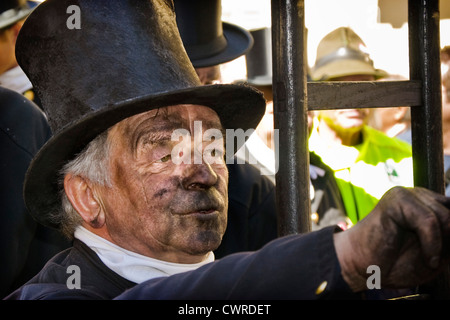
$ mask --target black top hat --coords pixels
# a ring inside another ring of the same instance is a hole
[[[254,39],[254,44],[250,51],[246,55],[247,82],[253,85],[261,86],[272,85],[272,53],[271,32],[271,28],[262,28],[256,29],[250,31]]]
[[[28,208],[36,219],[45,225],[58,227],[49,221],[49,215],[54,215],[60,207],[58,173],[64,164],[78,153],[94,138],[109,127],[130,116],[164,106],[183,104],[196,104],[208,106],[217,112],[225,129],[246,129],[256,127],[264,113],[265,103],[260,93],[248,87],[232,85],[218,85],[202,86],[183,47],[176,23],[172,2],[164,0],[132,0],[110,1],[84,0],[47,0],[37,7],[27,19],[19,34],[16,46],[17,60],[30,79],[40,97],[54,135],[44,146],[33,160],[27,173],[24,189],[24,196]],[[66,13],[70,4],[79,7],[79,29],[68,28],[67,20],[71,15]]]
[[[1,0],[0,5],[0,29],[2,29],[12,25],[28,16],[31,12],[37,5],[38,3],[33,1],[17,0]]]
[[[185,47],[189,57],[195,68],[213,66],[230,61],[244,54],[250,49],[253,44],[253,39],[250,33],[241,27],[221,21],[221,0],[174,0],[177,24]]]
[[[254,45],[246,55],[246,61],[247,77],[246,82],[252,85],[260,88],[262,87],[271,86],[273,81],[273,76],[272,72],[273,68],[272,59],[272,31],[270,27],[264,27],[262,28],[250,30],[250,32],[254,40]],[[307,81],[312,81],[308,70],[307,77]]]

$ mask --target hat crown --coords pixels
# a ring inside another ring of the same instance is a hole
[[[158,0],[147,1],[133,0],[109,1],[83,0],[47,0],[35,9],[26,21],[18,38],[16,46],[16,55],[19,63],[32,82],[48,116],[51,127],[54,133],[71,123],[92,113],[121,102],[141,96],[160,93],[199,85],[199,80],[183,48],[174,17],[173,5],[172,1]],[[66,11],[71,4],[79,7],[79,29],[68,28],[67,21],[70,16]],[[131,24],[130,17],[134,19]]]
[[[247,80],[250,84],[259,85],[272,85],[272,53],[271,32],[271,28],[261,28],[259,29],[249,30],[254,40],[253,46],[246,55]]]
[[[341,27],[327,34],[320,42],[318,46],[317,53],[317,59],[319,59],[323,56],[327,55],[336,51],[343,47],[350,48],[354,50],[361,50],[361,48],[366,46],[362,39],[350,28],[346,27]]]
[[[177,23],[183,43],[190,58],[194,60],[206,56],[210,56],[224,50],[227,45],[227,42],[223,34],[221,15],[221,2],[217,0],[192,0],[188,1],[182,0],[174,0]]]
[[[341,27],[326,35],[320,42],[318,46],[315,64],[312,71],[314,80],[322,80],[336,77],[355,74],[372,74],[376,76],[380,71],[380,76],[383,72],[374,68],[374,64],[369,55],[365,44],[361,38],[350,28],[346,27]]]
[[[351,29],[347,27],[341,27],[327,34],[320,42],[318,46],[315,67],[319,67],[324,65],[331,61],[339,59],[361,60],[373,66],[373,62],[370,58],[367,52],[366,46],[362,39]]]

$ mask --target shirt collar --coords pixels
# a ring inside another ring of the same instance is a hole
[[[194,270],[204,265],[214,261],[214,252],[209,252],[206,259],[200,263],[192,264],[185,264],[173,263],[148,257],[125,249],[95,234],[80,225],[75,231],[74,237],[88,245],[99,257],[106,266],[121,276],[128,280],[136,283],[140,283],[153,278],[169,276],[175,274]]]

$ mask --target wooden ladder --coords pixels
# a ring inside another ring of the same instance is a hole
[[[276,159],[279,168],[276,178],[277,212],[278,216],[278,232],[280,236],[291,234],[309,232],[311,228],[310,214],[308,128],[307,110],[411,106],[411,120],[414,180],[414,184],[444,194],[444,185],[440,59],[439,26],[439,0],[408,0],[408,25],[410,77],[409,81],[322,82],[307,82],[307,69],[304,0],[271,0],[272,20],[272,37],[274,112],[274,128],[279,129],[279,155]],[[450,298],[449,274],[448,270],[433,282],[423,287],[422,292],[429,294],[434,298]]]

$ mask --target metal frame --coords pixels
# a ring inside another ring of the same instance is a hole
[[[280,236],[296,233],[310,232],[309,159],[307,125],[307,111],[325,109],[411,106],[414,184],[444,194],[443,150],[442,145],[442,116],[440,72],[439,21],[439,0],[408,0],[410,80],[398,82],[331,82],[307,83],[307,69],[304,0],[271,0],[272,20],[273,89],[274,95],[274,128],[279,129],[279,157],[277,157],[279,171],[276,176],[277,211],[279,224],[278,231]],[[424,287],[426,292],[437,298],[450,297],[448,271],[434,282]],[[321,101],[324,91],[334,91],[337,99],[330,101]],[[365,93],[361,98],[361,92]]]
[[[307,81],[306,42],[304,22],[304,1],[282,0],[272,0],[272,30],[273,84],[274,112],[274,128],[283,128],[279,132],[279,157],[275,160],[279,162],[278,171],[276,175],[276,188],[278,223],[278,234],[283,235],[310,231],[309,162],[307,124]]]

